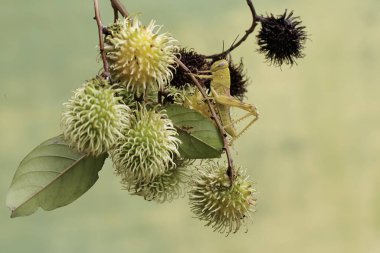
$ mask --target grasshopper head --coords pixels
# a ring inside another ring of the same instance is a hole
[[[224,60],[219,60],[215,62],[211,65],[211,72],[214,72],[220,70],[225,69],[229,67],[229,65],[228,61]]]

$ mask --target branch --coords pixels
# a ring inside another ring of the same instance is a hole
[[[116,21],[118,17],[118,11],[124,17],[128,17],[129,15],[128,11],[127,10],[124,5],[119,1],[121,0],[110,0],[111,2],[112,7],[114,10],[114,20]]]
[[[235,49],[241,45],[249,36],[254,30],[256,26],[258,21],[260,21],[260,17],[258,16],[257,16],[252,0],[246,0],[247,4],[248,5],[252,15],[252,23],[249,29],[245,31],[245,35],[236,43],[234,42],[229,49],[226,50],[221,53],[207,56],[205,58],[216,59],[224,58]]]
[[[96,20],[98,28],[99,40],[99,47],[102,58],[103,66],[103,71],[102,76],[105,78],[109,78],[110,76],[109,70],[109,66],[108,62],[106,58],[106,54],[104,48],[104,32],[103,34],[104,27],[101,20],[99,8],[99,4],[98,0],[94,0],[95,17],[94,19]]]
[[[224,149],[226,153],[228,165],[227,174],[228,175],[232,186],[232,183],[235,178],[235,173],[232,156],[230,150],[227,139],[227,133],[226,133],[224,128],[220,121],[219,117],[218,117],[213,105],[211,103],[209,98],[204,89],[197,79],[195,78],[193,74],[185,64],[180,61],[176,56],[175,60],[178,65],[188,74],[189,74],[192,80],[199,90],[207,103],[209,108],[212,115],[212,118],[215,122],[222,136]]]

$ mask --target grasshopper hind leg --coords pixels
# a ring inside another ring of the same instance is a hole
[[[230,121],[232,120],[226,121],[230,123],[228,123],[223,126],[225,130],[232,138],[230,145],[237,139],[253,124],[259,119],[259,114],[255,106],[254,105],[242,102],[234,98],[228,97],[230,98],[224,97],[219,97],[218,99],[220,104],[224,104],[224,105],[228,104],[228,106],[233,107],[239,108],[243,110],[248,112],[243,116],[237,119]],[[236,131],[234,127],[235,124],[251,116],[253,116],[253,118],[241,131],[237,132]]]

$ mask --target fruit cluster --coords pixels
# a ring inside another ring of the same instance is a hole
[[[238,170],[232,183],[226,173],[227,165],[208,160],[201,162],[181,156],[179,149],[181,142],[176,128],[165,110],[165,102],[159,101],[159,94],[164,94],[165,98],[172,97],[170,103],[183,104],[184,100],[194,90],[189,88],[191,82],[186,74],[180,71],[174,61],[174,57],[183,58],[196,72],[200,61],[204,70],[211,64],[195,52],[180,49],[177,40],[167,33],[159,33],[160,28],[153,21],[147,26],[142,25],[137,17],[120,20],[108,27],[108,33],[105,39],[105,50],[110,69],[110,76],[106,78],[98,76],[88,81],[74,92],[73,96],[64,106],[61,124],[65,140],[79,152],[92,156],[97,156],[108,153],[112,160],[116,173],[121,179],[123,186],[132,194],[141,196],[148,200],[161,202],[174,199],[188,192],[191,208],[198,217],[216,230],[222,232],[236,232],[254,210],[255,200],[253,184],[243,170]],[[238,83],[244,84],[241,68],[230,65],[240,77]],[[179,80],[185,80],[181,86]],[[242,97],[242,92],[235,94]]]
[[[256,205],[255,188],[245,169],[234,165],[230,150],[233,142],[258,119],[258,113],[255,106],[245,102],[248,79],[245,75],[243,63],[234,64],[229,54],[244,42],[260,23],[261,29],[257,34],[258,52],[264,54],[267,61],[276,66],[291,65],[304,56],[302,52],[307,35],[298,17],[294,17],[292,12],[276,16],[272,14],[265,16],[257,15],[251,0],[246,1],[252,14],[253,22],[242,37],[221,53],[208,56],[181,47],[176,39],[168,33],[160,33],[161,26],[152,21],[146,26],[141,23],[136,15],[132,18],[119,0],[110,0],[114,11],[114,23],[105,28],[100,18],[99,1],[94,0],[95,14],[99,35],[99,47],[103,64],[103,73],[87,80],[64,105],[61,121],[63,134],[45,141],[30,152],[20,164],[11,183],[6,202],[12,212],[11,217],[30,215],[40,207],[47,211],[70,204],[94,185],[107,157],[111,158],[115,172],[126,191],[150,201],[164,202],[188,195],[190,207],[194,214],[208,226],[221,233],[235,233],[249,221]],[[247,112],[244,116],[234,119],[229,112],[233,106]],[[254,117],[240,132],[236,130],[235,124],[250,117]],[[226,162],[220,159],[222,154],[226,155]]]

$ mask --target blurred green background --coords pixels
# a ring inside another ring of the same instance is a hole
[[[79,252],[83,253],[124,252],[182,252],[220,253],[241,252],[309,252],[361,252],[380,253],[380,76],[380,33],[380,0],[357,1],[349,0],[326,1],[276,0],[254,1],[258,13],[281,14],[286,8],[301,16],[311,38],[306,44],[306,58],[298,61],[298,66],[278,68],[270,67],[256,51],[257,47],[253,36],[232,54],[236,61],[243,56],[247,73],[251,81],[248,101],[254,103],[261,111],[261,118],[237,143],[234,153],[239,164],[247,168],[257,184],[259,202],[248,233],[241,233],[227,237],[214,232],[192,217],[186,198],[162,205],[145,201],[122,190],[109,161],[101,172],[99,181],[91,190],[71,205],[49,212],[40,210],[33,215],[25,218],[9,219],[10,212],[5,206],[5,196],[14,172],[22,158],[39,143],[59,133],[61,105],[82,82],[96,74],[102,65],[97,60],[97,29],[93,17],[92,1],[67,0],[63,1],[51,0],[28,1],[0,0],[1,41],[0,49],[0,204],[0,251],[6,253],[36,252],[41,253]],[[131,13],[140,13],[144,22],[155,19],[169,31],[185,46],[207,54],[221,51],[223,39],[227,46],[250,25],[251,18],[244,0],[192,0],[124,1]],[[101,1],[104,23],[111,23],[112,13],[106,0]]]

